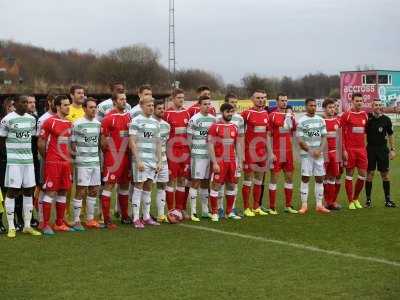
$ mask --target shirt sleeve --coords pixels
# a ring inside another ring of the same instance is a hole
[[[212,124],[208,131],[207,141],[208,140],[209,142],[212,138],[217,136],[216,131],[217,126],[216,124]]]
[[[129,135],[131,135],[136,136],[138,132],[138,130],[139,128],[136,120],[132,120],[131,124],[130,122],[129,131]]]
[[[101,130],[103,135],[108,137],[109,135],[110,137],[109,123],[110,125],[110,118],[104,118],[101,123]]]
[[[193,135],[194,133],[195,121],[192,117],[189,121],[187,128],[187,134]]]
[[[302,137],[304,136],[303,127],[301,122],[300,121],[297,125],[296,132],[296,136],[298,137]]]
[[[40,132],[40,138],[47,140],[51,132],[51,128],[50,124],[52,124],[53,120],[51,119],[47,119],[42,125]]]
[[[79,131],[78,126],[79,125],[74,124],[72,128],[71,141],[71,142],[75,142],[77,141],[78,129]]]
[[[321,125],[321,136],[323,137],[327,135],[326,123],[324,119],[321,119],[322,124]]]
[[[3,137],[7,137],[8,133],[8,123],[6,118],[3,118],[0,123],[0,136]]]

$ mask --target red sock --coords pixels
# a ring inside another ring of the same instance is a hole
[[[243,185],[242,190],[243,207],[245,209],[249,208],[249,202],[251,186],[245,185]]]
[[[185,187],[185,195],[184,199],[185,199],[183,203],[183,210],[186,210],[187,206],[187,201],[189,193],[189,191],[190,187]]]
[[[43,225],[44,227],[49,225],[51,215],[51,211],[52,203],[44,202],[42,202],[43,220]]]
[[[213,196],[210,196],[209,198],[211,210],[212,215],[213,214],[217,214],[218,210],[218,198]]]
[[[326,196],[325,200],[326,204],[331,205],[334,203],[335,197],[335,184],[331,184],[330,183],[326,184]]]
[[[185,194],[184,188],[183,190],[178,190],[178,187],[175,193],[175,209],[179,210],[183,210],[185,199],[184,200]]]
[[[233,205],[235,200],[235,196],[233,195],[226,195],[226,201],[227,203],[226,208],[226,212],[228,215],[232,212],[233,208]]]
[[[261,185],[257,184],[254,184],[253,189],[253,209],[255,209],[259,208],[261,201]]]
[[[352,179],[349,179],[347,176],[345,182],[345,187],[347,196],[349,203],[353,201],[353,186]]]
[[[328,185],[326,181],[325,180],[323,184],[324,190],[324,198],[326,203],[327,201],[326,199],[330,197],[326,194],[328,194],[328,190],[327,185]]]
[[[292,205],[293,186],[293,184],[285,184],[285,190],[284,188],[285,196],[285,207],[291,207]]]
[[[104,221],[105,224],[109,223],[111,221],[110,212],[110,197],[103,195],[101,196],[102,210]]]
[[[276,183],[273,187],[271,183],[269,187],[269,208],[274,210],[276,206]]]
[[[365,179],[362,179],[358,178],[356,182],[355,187],[354,198],[352,199],[356,199],[358,200],[360,194],[364,186]]]
[[[56,202],[56,225],[60,226],[63,225],[64,221],[64,216],[66,208],[66,203],[58,202]]]
[[[175,192],[173,191],[168,191],[167,189],[166,194],[166,198],[167,206],[168,210],[172,210],[174,207],[174,200]]]
[[[120,208],[120,212],[121,212],[122,219],[127,219],[129,218],[128,207],[128,195],[124,195],[118,194],[118,200]]]
[[[336,202],[341,188],[341,184],[337,182],[336,182],[335,186],[335,190],[334,203]]]

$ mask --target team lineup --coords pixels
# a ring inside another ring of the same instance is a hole
[[[305,99],[306,114],[296,115],[288,105],[288,97],[283,92],[277,95],[275,108],[267,107],[267,92],[256,89],[251,96],[253,107],[238,113],[238,97],[232,93],[227,94],[218,114],[212,105],[210,88],[204,86],[199,88],[197,102],[189,108],[184,108],[185,94],[181,89],[174,89],[169,101],[153,98],[151,86],[145,85],[138,89],[139,101],[133,108],[128,104],[123,83],[113,83],[111,87],[112,97],[99,103],[95,98],[86,98],[84,87],[75,85],[70,88],[70,98],[65,95],[49,96],[47,103],[48,110],[38,119],[29,108],[35,98],[23,95],[16,96],[8,114],[2,118],[0,128],[0,140],[6,151],[6,163],[4,173],[4,206],[7,218],[7,230],[2,221],[2,205],[0,200],[0,231],[7,232],[8,238],[15,238],[18,231],[35,236],[53,235],[57,232],[77,232],[89,229],[114,229],[118,226],[113,221],[113,209],[122,224],[131,224],[136,229],[189,220],[196,223],[206,218],[216,223],[222,219],[240,220],[244,217],[278,215],[277,194],[278,178],[282,172],[284,180],[284,213],[305,215],[308,210],[309,184],[312,177],[315,181],[314,190],[315,208],[318,213],[327,214],[340,209],[338,197],[343,176],[349,210],[355,210],[372,206],[371,194],[374,171],[378,170],[381,174],[386,207],[396,207],[390,196],[389,161],[396,156],[391,119],[383,114],[383,105],[379,99],[374,100],[371,113],[363,112],[363,96],[356,93],[352,95],[352,109],[340,114],[337,99],[326,98],[323,103],[324,114],[318,116],[316,99]],[[293,179],[296,160],[300,161],[300,206],[293,205]],[[22,198],[22,215],[16,223],[16,199]],[[243,203],[243,214],[239,214],[236,201],[240,192]],[[151,216],[152,193],[154,193],[157,216]],[[359,199],[365,185],[366,202],[362,204]],[[269,198],[268,208],[263,208],[263,198]],[[52,222],[52,208],[55,207],[55,222]],[[112,209],[112,201],[115,196],[116,206]],[[38,221],[32,216],[35,209]],[[358,175],[353,185],[354,172]],[[238,183],[243,178],[241,191]],[[196,206],[199,198],[200,209]]]

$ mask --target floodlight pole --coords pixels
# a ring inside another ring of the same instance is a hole
[[[175,87],[176,83],[176,68],[175,47],[175,15],[174,0],[169,0],[169,37],[168,66],[170,83],[172,87]]]

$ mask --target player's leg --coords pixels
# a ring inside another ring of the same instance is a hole
[[[92,185],[88,187],[88,195],[86,199],[87,206],[86,211],[86,227],[89,228],[93,228],[97,229],[102,227],[101,226],[98,221],[96,221],[94,217],[95,215],[95,210],[98,194],[99,196],[100,184],[101,183],[97,183],[97,185]],[[98,182],[100,182],[100,175],[99,173],[99,178]]]
[[[161,224],[159,223],[154,220],[153,219],[150,214],[151,206],[151,193],[153,185],[153,181],[155,176],[155,172],[151,170],[147,170],[147,173],[152,175],[148,175],[145,182],[143,183],[142,202],[143,222],[146,226],[147,225],[157,226]]]
[[[358,177],[355,184],[353,200],[355,207],[358,209],[362,208],[362,206],[359,200],[359,197],[364,186],[364,184],[366,180],[367,172],[367,168],[365,167],[361,168],[358,168]]]
[[[60,188],[56,190],[57,192],[57,196],[55,197],[56,205],[56,221],[54,226],[53,227],[55,231],[64,232],[74,232],[75,230],[71,227],[68,226],[65,221],[65,215],[67,203],[67,195],[70,188],[65,186],[60,186]]]
[[[83,201],[83,199],[87,198],[88,194],[88,182],[83,182],[79,180],[78,181],[79,185],[76,185],[75,196],[73,200],[73,223],[72,228],[76,231],[84,231],[84,228],[81,223],[81,212]]]
[[[316,211],[320,213],[328,213],[331,211],[323,206],[324,188],[323,182],[324,180],[324,175],[320,176],[315,176],[315,191],[316,207]]]
[[[36,230],[31,227],[32,214],[33,210],[33,195],[35,187],[34,184],[35,186],[34,180],[32,183],[33,185],[32,187],[24,187],[22,192],[23,208],[22,206],[24,223],[23,233],[29,234],[35,236],[40,236],[41,234],[40,232]],[[32,174],[30,175],[34,176],[33,170],[33,164],[32,166]],[[28,184],[27,184],[28,186],[32,184]]]
[[[0,187],[0,234],[2,234],[6,233],[6,229],[3,223],[3,215],[5,211],[3,203],[4,201],[3,197],[3,193]]]
[[[145,227],[140,219],[140,209],[143,190],[144,181],[139,181],[139,180],[134,172],[133,175],[134,185],[134,189],[132,197],[132,201],[133,221],[133,226],[138,229],[141,229]]]
[[[253,212],[256,215],[264,216],[269,214],[268,213],[261,209],[261,203],[262,187],[265,176],[265,171],[261,170],[254,173],[254,178],[253,183],[254,181],[253,190]]]
[[[15,212],[15,199],[18,195],[20,191],[20,189],[8,186],[10,184],[6,184],[8,188],[7,191],[5,201],[5,207],[7,218],[8,228],[8,232],[7,236],[10,238],[15,238],[16,236],[16,230],[14,222]],[[6,167],[9,169],[10,165]],[[6,177],[7,179],[7,174]]]
[[[385,201],[385,207],[391,208],[395,208],[396,207],[395,203],[391,200],[390,192],[390,188],[389,167],[389,152],[387,148],[382,147],[378,152],[378,161],[377,166],[379,171],[381,175]]]
[[[32,216],[33,208],[34,208],[33,204],[33,200],[34,192],[36,185],[34,165],[33,164],[29,165],[23,166],[22,193],[22,206],[24,226],[23,232],[31,235],[38,236],[42,234],[38,231],[37,231],[31,227]]]
[[[313,168],[311,160],[311,157],[308,155],[301,158],[301,175],[302,175],[300,187],[301,203],[301,207],[299,211],[297,211],[301,214],[305,214],[308,210],[308,206],[307,201],[308,203],[309,185],[309,180],[310,176],[312,176],[313,172]]]
[[[270,171],[270,175],[269,192],[269,214],[274,215],[278,215],[278,212],[276,208],[276,203],[277,183],[277,178],[279,174],[279,163],[275,162],[274,163],[273,167]]]
[[[236,196],[237,174],[236,170],[237,166],[236,161],[232,162],[228,162],[224,163],[224,165],[225,171],[223,175],[224,175],[223,182],[225,182],[226,209],[226,215],[228,219],[236,220],[240,220],[242,218],[236,214],[233,210],[234,205]]]
[[[370,170],[370,166],[369,164],[367,175],[367,179],[365,185],[366,200],[365,207],[367,208],[371,208],[372,206],[372,200],[371,196],[372,192],[372,186],[374,175],[374,170]]]
[[[124,181],[125,182],[120,182],[118,185],[118,192],[117,199],[119,204],[121,217],[121,224],[132,224],[132,220],[129,215],[129,180],[128,182]]]
[[[345,187],[347,197],[349,205],[349,209],[356,209],[356,208],[353,202],[353,182],[354,168],[350,168],[346,167]]]
[[[220,221],[219,220],[218,211],[218,201],[219,191],[221,188],[221,184],[218,180],[219,174],[213,174],[212,179],[210,193],[210,197],[211,217],[211,221],[216,222]]]
[[[285,207],[284,211],[287,213],[293,214],[297,214],[299,212],[292,207],[293,191],[293,171],[291,170],[284,170],[284,177],[285,181],[284,185],[285,201]]]
[[[43,221],[42,230],[43,234],[48,235],[54,235],[54,232],[50,224],[51,212],[52,206],[55,199],[57,195],[56,191],[49,190],[48,188],[44,191],[42,199],[42,207]]]
[[[255,215],[250,208],[249,199],[250,201],[250,194],[253,182],[253,172],[251,168],[251,164],[249,162],[245,162],[244,165],[244,175],[242,189],[242,197],[243,203],[244,215],[247,217],[254,217]]]
[[[201,159],[197,159],[192,157],[190,166],[191,170],[191,184],[189,192],[190,208],[191,209],[190,214],[190,219],[193,221],[200,221],[197,216],[197,201],[198,191],[200,187],[201,180],[204,178],[203,169],[202,163],[203,163]]]
[[[165,215],[166,193],[166,186],[169,181],[169,175],[168,164],[164,163],[161,170],[158,173],[156,178],[157,186],[157,193],[156,197],[157,209],[157,222],[162,223],[169,223],[167,216]]]

